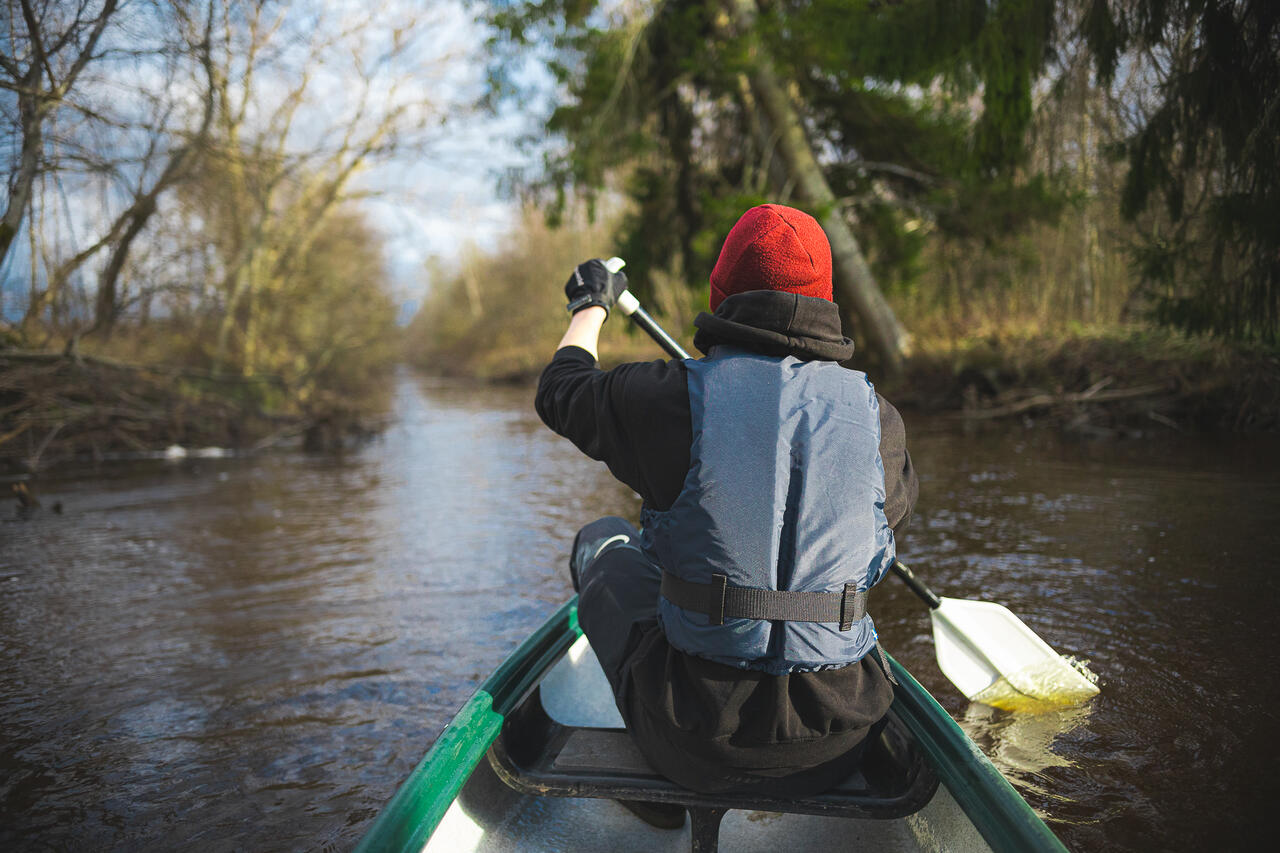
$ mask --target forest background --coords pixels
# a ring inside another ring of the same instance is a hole
[[[145,452],[171,445],[255,448],[302,435],[314,446],[339,444],[380,409],[379,380],[403,357],[432,372],[485,379],[535,376],[565,326],[560,285],[579,260],[616,253],[626,258],[633,291],[675,332],[706,305],[707,276],[730,225],[751,204],[775,200],[813,212],[832,240],[838,297],[862,367],[905,405],[960,409],[970,417],[1041,416],[1093,434],[1198,426],[1274,430],[1280,419],[1280,7],[1264,0],[514,0],[467,3],[464,15],[487,36],[481,48],[445,38],[462,8],[452,4],[294,4],[264,0],[3,0],[0,34],[0,116],[6,186],[0,230],[0,463],[33,469],[73,455]],[[404,329],[376,204],[431,205],[444,185],[401,196],[396,182],[483,112],[523,120],[523,166],[486,176],[520,212],[510,233],[426,264],[427,300]],[[656,356],[653,346],[620,322],[608,323],[603,360]],[[463,65],[488,71],[475,98],[452,75]]]

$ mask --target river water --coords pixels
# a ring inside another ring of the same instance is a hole
[[[575,528],[600,514],[638,515],[636,496],[539,424],[527,389],[465,387],[405,376],[399,379],[392,425],[381,440],[341,458],[287,454],[240,459],[139,462],[45,478],[39,483],[44,510],[0,519],[0,850],[348,850],[479,681],[570,593],[563,566]],[[1274,437],[1209,439],[1160,434],[1117,442],[1066,441],[1050,430],[1007,427],[965,435],[954,424],[907,415],[909,445],[921,475],[921,498],[899,554],[943,594],[1003,602],[1060,651],[1086,658],[1101,677],[1101,694],[1083,707],[1036,716],[968,706],[936,668],[927,614],[894,578],[877,587],[871,603],[883,642],[945,705],[1071,848],[1078,850],[1244,850],[1260,846],[1276,783],[1280,565],[1280,447]]]

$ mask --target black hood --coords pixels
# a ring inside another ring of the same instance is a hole
[[[804,360],[845,361],[853,356],[854,342],[843,335],[838,307],[826,299],[776,291],[759,290],[731,295],[724,299],[713,314],[702,312],[694,321],[697,331],[694,338],[694,346],[706,355],[718,344],[734,345],[767,355],[782,356],[791,355]]]

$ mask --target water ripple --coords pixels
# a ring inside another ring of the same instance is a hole
[[[403,378],[393,426],[368,449],[340,458],[301,455],[121,464],[40,484],[66,512],[0,520],[0,849],[348,849],[476,685],[569,594],[564,565],[575,528],[601,514],[637,515],[636,496],[537,422],[529,389],[476,388]],[[1271,607],[1280,591],[1280,495],[1274,446],[1181,440],[1163,446],[1071,443],[1033,432],[961,434],[908,420],[914,459],[924,478],[915,520],[900,542],[901,556],[944,595],[1003,602],[1061,651],[1092,660],[1103,692],[1081,708],[1031,718],[968,705],[936,668],[927,616],[917,599],[891,579],[873,592],[872,605],[883,641],[935,694],[1074,849],[1209,849],[1228,837],[1246,844],[1274,790],[1269,759],[1277,733],[1280,689],[1268,661],[1280,635]]]

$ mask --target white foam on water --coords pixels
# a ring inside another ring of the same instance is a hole
[[[1097,694],[1100,689],[1095,685],[1099,677],[1089,669],[1086,661],[1068,657],[1058,657],[1040,662],[1008,674],[973,696],[970,700],[1003,710],[1038,713],[1080,703]]]

